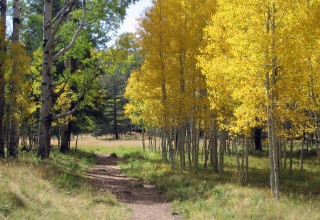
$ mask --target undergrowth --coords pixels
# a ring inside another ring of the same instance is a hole
[[[294,170],[292,175],[287,169],[282,169],[280,176],[281,184],[281,200],[277,201],[272,197],[269,187],[269,178],[268,159],[263,152],[250,156],[249,161],[249,183],[244,186],[237,183],[237,179],[235,173],[236,168],[234,155],[226,156],[225,161],[225,173],[222,179],[210,169],[202,169],[197,173],[186,171],[181,172],[177,171],[171,171],[169,164],[161,162],[161,157],[158,153],[150,152],[144,153],[140,151],[126,153],[127,161],[121,164],[122,172],[127,175],[154,183],[160,193],[164,193],[169,200],[173,202],[173,213],[182,214],[184,219],[320,219],[320,167],[313,157],[306,158],[305,163],[305,169],[302,173],[299,169],[298,157],[294,159]]]
[[[100,219],[121,219],[125,217],[128,210],[121,205],[112,194],[105,192],[100,192],[93,188],[84,176],[84,172],[95,163],[95,154],[81,151],[73,152],[66,155],[53,151],[48,160],[42,160],[36,157],[34,152],[24,153],[16,160],[8,160],[0,161],[0,219]]]

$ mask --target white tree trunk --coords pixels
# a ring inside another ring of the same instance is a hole
[[[53,42],[56,35],[63,22],[66,17],[70,12],[76,2],[75,0],[68,1],[64,0],[64,6],[59,14],[54,29],[52,26],[52,12],[53,0],[45,0],[44,3],[43,36],[43,55],[42,72],[41,95],[40,120],[39,128],[38,151],[38,155],[43,159],[48,158],[50,153],[50,137],[51,139],[50,131],[53,118],[54,119],[61,118],[73,113],[77,109],[79,105],[77,104],[75,108],[66,113],[53,117],[51,113],[52,106],[53,84],[53,75],[52,68],[53,62],[68,51],[74,45],[75,41],[83,27],[85,23],[86,13],[86,7],[85,0],[83,0],[83,15],[82,20],[78,28],[74,34],[72,39],[68,45],[63,48],[55,54],[53,54],[54,47]]]
[[[244,179],[244,183],[246,184],[248,183],[249,167],[249,152],[250,142],[250,138],[247,134],[245,137],[245,163],[244,167],[245,165]]]
[[[52,106],[52,90],[53,86],[52,65],[52,54],[53,50],[52,45],[52,8],[53,0],[45,0],[44,3],[43,38],[43,57],[42,72],[41,95],[40,122],[39,132],[38,155],[43,159],[48,158],[50,153],[50,131],[52,119],[52,115],[50,113]]]

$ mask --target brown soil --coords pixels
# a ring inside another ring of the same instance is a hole
[[[135,179],[124,176],[120,174],[120,168],[116,166],[117,162],[122,161],[124,158],[117,158],[110,156],[98,155],[97,165],[93,167],[87,172],[87,176],[91,178],[92,182],[98,189],[110,191],[117,196],[118,199],[129,207],[132,211],[130,219],[135,220],[174,220],[181,219],[181,217],[176,215],[171,215],[171,204],[166,201],[165,197],[157,192],[154,185],[149,184]]]

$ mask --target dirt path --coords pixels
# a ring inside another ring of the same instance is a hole
[[[126,177],[120,174],[120,168],[116,166],[116,162],[122,161],[122,158],[118,158],[102,155],[98,155],[97,165],[91,168],[86,174],[92,179],[92,183],[102,190],[108,190],[117,195],[120,201],[127,205],[132,211],[130,219],[135,220],[175,220],[182,219],[178,216],[173,216],[171,213],[171,204],[166,201],[165,197],[157,192],[154,186],[135,179]]]

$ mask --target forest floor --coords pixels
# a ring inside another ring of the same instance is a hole
[[[119,200],[132,210],[130,217],[133,220],[170,220],[170,219],[174,220],[181,219],[181,217],[177,215],[173,215],[171,210],[172,206],[166,199],[165,196],[157,192],[154,185],[135,179],[124,176],[120,173],[120,169],[117,165],[117,163],[123,161],[123,157],[119,157],[104,155],[97,155],[97,164],[90,169],[87,173],[87,177],[91,178],[91,182],[101,191],[110,191],[117,196]]]

